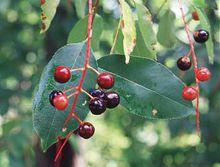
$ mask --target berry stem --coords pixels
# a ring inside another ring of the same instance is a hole
[[[79,124],[80,124],[84,123],[83,122],[73,111],[72,116]]]
[[[196,72],[198,68],[197,58],[194,47],[194,43],[191,38],[190,34],[190,30],[186,20],[182,5],[182,0],[178,0],[179,2],[179,6],[182,16],[182,18],[184,25],[187,36],[189,42],[191,54],[193,59],[194,69],[195,78],[196,84],[196,88],[198,92],[198,94],[196,100],[196,126],[198,135],[200,136],[200,120],[199,103],[199,99],[200,95],[199,90],[199,82],[197,78],[196,77]]]
[[[72,87],[63,91],[65,93],[69,92],[73,90],[76,90],[76,87]]]
[[[189,57],[191,54],[191,49],[190,49],[186,56]]]
[[[87,67],[93,71],[98,75],[101,73],[94,68],[89,65]]]
[[[84,93],[92,99],[95,97],[91,96],[88,92],[83,89],[81,89],[81,93],[82,91]]]
[[[73,93],[66,97],[69,99],[73,96],[74,96],[79,92],[75,92]]]
[[[74,69],[69,70],[72,72],[79,71],[83,71],[85,69],[83,68],[78,68]]]

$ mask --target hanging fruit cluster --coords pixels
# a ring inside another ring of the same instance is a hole
[[[208,81],[211,77],[211,74],[209,70],[205,67],[203,67],[199,68],[195,67],[195,75],[196,79],[200,82]],[[190,58],[191,51],[190,50],[189,54],[182,57],[178,59],[177,64],[177,66],[180,70],[185,71],[190,69],[192,64]],[[197,98],[198,94],[198,88],[193,87],[189,86],[190,87],[185,87],[183,90],[182,95],[185,100],[187,100],[191,101]],[[205,43],[209,38],[209,32],[205,30],[201,29],[197,30],[193,33],[194,40],[198,43]],[[198,20],[198,16],[197,12],[193,12],[193,14],[192,15],[195,20]]]
[[[186,100],[191,101],[195,99],[196,99],[196,119],[197,131],[200,136],[200,121],[199,102],[199,83],[201,82],[208,81],[211,77],[211,73],[208,68],[204,67],[198,67],[198,62],[196,54],[194,48],[194,42],[192,41],[190,32],[189,27],[187,24],[184,12],[182,7],[181,0],[179,0],[180,8],[187,36],[188,40],[189,40],[190,50],[188,54],[178,59],[177,63],[177,67],[181,70],[184,71],[189,70],[192,64],[189,56],[191,55],[193,60],[194,70],[195,79],[196,85],[194,86],[185,86],[182,92],[182,97]],[[195,31],[194,30],[193,35],[194,41],[200,44],[205,43],[209,38],[209,32],[203,29],[199,29]],[[197,21],[199,20],[199,16],[196,10],[192,14],[192,16],[193,20]]]
[[[106,72],[100,73],[94,69],[93,70],[98,74],[97,79],[97,83],[99,87],[99,89],[93,89],[89,92],[86,91],[82,89],[80,91],[88,95],[90,99],[89,104],[89,108],[92,114],[97,115],[99,115],[105,112],[107,108],[111,109],[116,107],[118,106],[120,102],[120,98],[117,92],[111,91],[107,91],[105,90],[111,89],[114,85],[115,80],[112,74]],[[69,99],[74,96],[76,92],[74,92],[68,96],[65,94],[73,90],[77,90],[77,87],[72,87],[71,89],[63,91],[58,90],[54,90],[50,93],[49,98],[50,104],[56,108],[56,109],[61,111],[66,110],[69,104]],[[54,80],[57,82],[61,83],[65,83],[69,81],[71,77],[71,72],[78,70],[82,70],[80,69],[75,69],[71,70],[69,67],[61,66],[57,66],[55,70],[54,76]],[[91,123],[87,122],[82,122],[78,117],[77,119],[80,124],[79,128],[77,130],[78,135],[82,137],[83,138],[87,139],[93,136],[95,129],[93,125]]]

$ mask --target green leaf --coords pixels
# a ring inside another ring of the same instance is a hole
[[[170,71],[166,67],[159,63],[147,58],[131,56],[131,62],[127,65],[122,61],[124,60],[123,56],[117,55],[110,55],[102,58],[98,60],[99,69],[113,73],[115,76],[115,81],[114,90],[120,93],[121,101],[121,105],[123,106],[131,113],[147,118],[173,119],[185,117],[193,113],[194,109],[191,102],[183,100],[182,96],[182,90],[185,84]]]
[[[42,27],[40,33],[42,33],[47,31],[56,13],[57,8],[59,4],[60,0],[46,0],[42,5],[41,3],[42,15],[41,13]]]
[[[165,14],[160,17],[159,27],[157,35],[158,42],[162,45],[168,48],[169,48],[173,47],[176,41],[175,32],[175,28],[174,24],[175,18],[175,14],[171,11],[169,10],[165,12]]]
[[[123,36],[122,31],[120,28],[118,31],[118,34],[116,42],[115,47],[113,52],[119,54],[124,55],[123,42]],[[117,32],[117,29],[116,30]]]
[[[69,106],[65,111],[60,111],[56,110],[53,106],[51,106],[48,98],[49,94],[54,90],[64,90],[69,88],[73,86],[77,86],[81,76],[81,72],[74,72],[72,79],[68,83],[62,84],[56,82],[53,78],[53,74],[55,69],[57,65],[67,66],[73,68],[79,68],[84,66],[84,62],[86,49],[86,43],[76,43],[67,45],[58,50],[45,68],[42,74],[38,90],[34,98],[33,109],[33,120],[34,128],[40,137],[42,141],[42,146],[44,151],[50,146],[55,143],[58,136],[64,137],[70,132],[74,130],[78,127],[78,123],[73,118],[68,125],[66,132],[62,132],[62,128],[65,120],[67,116],[70,111],[72,105],[73,99],[71,98]],[[82,94],[79,97],[78,103],[76,107],[76,113],[83,121],[87,115],[89,111],[88,107],[86,103],[88,98],[86,95]],[[95,87],[96,83],[96,75],[93,71],[88,71],[83,87],[86,90],[90,89]],[[91,52],[90,65],[97,69],[97,65],[93,54]]]
[[[151,58],[153,59],[156,58],[155,44],[157,43],[156,36],[152,26],[153,26],[152,22],[151,18],[152,19],[151,15],[148,9],[143,5],[136,3],[136,7],[138,19],[137,23],[138,23],[136,27],[137,27],[137,43],[133,53],[132,54],[136,55],[140,55],[144,57]]]
[[[199,19],[201,27],[209,32],[209,40],[205,43],[206,45],[206,47],[209,59],[209,62],[213,64],[214,60],[214,46],[212,38],[212,33],[209,21],[203,9],[196,7],[195,6],[197,13],[198,11]]]
[[[135,21],[133,17],[132,11],[130,7],[125,1],[126,0],[119,0],[120,6],[121,4],[122,19],[121,23],[122,23],[123,43],[123,45],[125,57],[126,58],[125,61],[127,65],[129,63],[130,55],[134,48],[136,44],[136,32]]]
[[[76,12],[78,17],[81,18],[85,17],[85,10],[87,2],[87,0],[73,0],[75,6]]]
[[[136,21],[136,23],[137,39],[135,48],[134,49],[132,53],[134,55],[138,55],[142,57],[150,58],[152,59],[156,57],[154,56],[152,56],[149,50],[145,44],[145,42],[142,35],[140,31],[139,25],[137,23]],[[114,51],[114,53],[124,55],[123,44],[123,35],[121,30],[119,30],[117,39]]]
[[[207,2],[206,4],[205,0],[193,0],[193,5],[197,6],[195,7],[199,7],[206,8],[207,6]]]
[[[72,43],[81,42],[85,40],[86,40],[87,36],[87,24],[88,16],[86,16],[86,17],[80,20],[75,24],[70,33],[68,37],[68,39],[67,43]],[[96,15],[93,22],[93,37],[91,42],[92,44],[92,48],[95,50],[99,50],[99,43],[100,39],[103,29],[103,19],[98,15]]]

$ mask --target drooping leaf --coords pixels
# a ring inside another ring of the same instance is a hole
[[[140,116],[148,118],[173,119],[178,118],[185,117],[193,113],[194,111],[193,107],[191,102],[185,101],[181,96],[184,83],[163,65],[150,59],[145,58],[141,57],[136,57],[132,56],[129,64],[127,65],[123,62],[124,58],[120,55],[111,55],[102,58],[98,60],[99,69],[113,73],[115,76],[115,84],[113,89],[120,93],[121,101],[121,105],[125,107],[129,112]]]
[[[83,67],[85,57],[86,43],[76,43],[67,45],[58,50],[45,68],[42,75],[39,86],[38,90],[34,98],[33,109],[33,120],[34,128],[40,137],[42,141],[42,146],[44,151],[51,145],[56,142],[58,136],[65,137],[69,132],[74,130],[78,127],[78,123],[73,118],[68,125],[66,132],[62,132],[62,128],[65,120],[67,116],[70,111],[73,100],[71,97],[69,107],[64,111],[57,111],[54,107],[50,105],[48,98],[49,94],[54,90],[64,90],[78,85],[79,80],[81,76],[81,72],[74,72],[72,78],[68,83],[62,84],[56,82],[53,78],[53,74],[56,66],[60,65],[69,67],[74,68],[78,68]],[[78,103],[75,111],[80,118],[84,120],[87,115],[89,111],[87,104],[88,97],[82,94],[79,97]],[[96,75],[93,71],[88,71],[83,87],[86,90],[88,90],[95,87],[96,81]],[[91,52],[90,65],[97,69],[97,65],[93,54]]]
[[[41,15],[42,25],[40,33],[46,32],[48,29],[56,13],[57,8],[59,4],[60,0],[42,0],[41,3],[41,7],[42,11]]]
[[[136,44],[136,32],[135,21],[133,17],[132,11],[130,7],[125,1],[126,0],[119,0],[121,7],[122,16],[122,20],[121,22],[122,26],[123,40],[123,48],[126,59],[125,60],[126,64],[128,64],[129,63],[130,55],[134,48]]]
[[[195,7],[199,7],[206,8],[207,6],[207,2],[206,4],[205,0],[193,0],[193,5],[197,6]]]
[[[68,37],[68,39],[67,43],[72,43],[81,42],[85,40],[86,40],[87,36],[87,24],[88,16],[80,20],[75,24]],[[93,22],[93,37],[91,43],[92,43],[92,47],[94,50],[98,50],[99,48],[99,43],[100,39],[103,29],[103,19],[98,15],[96,15]]]
[[[133,53],[131,54],[137,55],[141,55],[142,57],[153,58],[153,59],[156,58],[155,44],[157,43],[156,36],[152,26],[153,26],[151,18],[151,14],[147,8],[145,6],[138,3],[136,3],[136,7],[138,19],[137,23],[138,23],[136,27],[137,27],[137,43]],[[138,50],[139,54],[136,54],[137,50]]]
[[[175,18],[175,14],[171,11],[169,10],[165,12],[165,14],[160,17],[159,27],[157,35],[157,39],[160,44],[168,48],[169,48],[173,47],[176,41],[175,32],[175,28],[174,24]]]
[[[196,7],[195,6],[197,13],[198,11],[199,19],[201,27],[209,32],[209,40],[205,43],[206,45],[207,52],[208,54],[209,62],[213,64],[214,60],[214,46],[212,38],[212,33],[209,21],[203,9]]]
[[[140,31],[139,24],[138,26],[137,21],[136,23],[137,39],[135,48],[134,49],[132,53],[132,54],[141,56],[142,57],[151,58],[151,59],[156,57],[152,57],[152,56],[149,50],[145,44],[145,42],[142,35]],[[114,51],[114,53],[124,55],[123,44],[123,35],[121,30],[119,30],[117,39]]]
[[[73,0],[75,6],[76,12],[78,17],[81,18],[85,17],[85,10],[87,2],[87,0]]]
[[[124,55],[123,39],[123,34],[121,29],[119,29],[118,32],[118,34],[115,46],[113,54],[114,53]]]

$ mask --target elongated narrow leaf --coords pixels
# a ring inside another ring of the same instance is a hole
[[[115,81],[114,90],[118,91],[120,95],[121,99],[121,105],[123,106],[130,112],[137,115],[148,118],[174,119],[188,116],[194,112],[194,110],[191,102],[185,101],[181,96],[184,83],[163,65],[152,60],[140,57],[135,57],[131,56],[131,62],[127,65],[123,62],[124,58],[120,55],[110,55],[102,58],[98,60],[99,69],[113,73],[116,77]]]
[[[87,37],[87,24],[88,16],[80,20],[75,24],[68,37],[68,42],[66,43],[71,43],[80,42],[84,41]],[[102,33],[103,29],[103,19],[98,15],[96,15],[93,22],[93,34],[92,43],[92,47],[94,50],[98,50],[99,49],[99,45],[100,37]]]
[[[159,29],[157,35],[158,42],[162,45],[168,48],[169,48],[173,47],[176,41],[175,32],[174,19],[175,21],[175,14],[171,11],[169,10],[165,12],[165,14],[160,17]]]
[[[153,57],[149,50],[145,44],[145,42],[141,33],[140,30],[138,23],[136,22],[137,39],[135,48],[134,49],[132,53],[134,55],[140,55],[138,56],[154,59],[155,57],[154,55]],[[119,30],[117,39],[114,51],[114,53],[123,55],[124,54],[123,45],[123,35],[121,30]]]
[[[195,6],[197,13],[198,11],[199,19],[201,27],[209,32],[209,39],[206,43],[206,47],[209,59],[209,62],[213,64],[214,60],[214,46],[212,38],[212,34],[210,24],[208,19],[204,11],[203,10],[203,9],[196,7]]]
[[[153,27],[151,15],[149,11],[144,5],[137,3],[136,2],[136,7],[138,19],[137,23],[137,42],[136,46],[140,53],[138,54],[135,53],[135,49],[134,52],[131,54],[139,55],[149,58],[156,58],[156,54],[155,47],[156,42],[157,42],[155,33],[153,29]],[[138,46],[139,45],[141,46]]]
[[[130,7],[125,1],[126,0],[119,0],[121,6],[122,16],[122,27],[123,39],[123,43],[124,53],[126,58],[125,60],[126,64],[129,63],[130,55],[134,48],[136,44],[136,32],[135,21],[133,17],[131,8]]]
[[[42,24],[41,33],[46,32],[48,29],[56,13],[57,8],[59,4],[60,0],[42,0],[41,3],[42,14],[41,15]]]
[[[206,0],[193,0],[193,5],[195,5],[197,7],[206,8],[208,6],[206,2],[204,1]]]
[[[56,66],[60,65],[75,68],[83,67],[84,63],[85,56],[86,44],[84,43],[79,43],[75,44],[70,44],[65,46],[58,50],[45,68],[42,75],[39,86],[38,90],[34,98],[33,109],[33,120],[34,128],[40,137],[42,141],[42,146],[44,151],[51,145],[56,142],[58,136],[65,137],[69,132],[74,130],[78,127],[78,123],[73,118],[68,125],[66,132],[62,132],[62,128],[65,120],[67,116],[70,111],[73,100],[71,97],[69,107],[64,111],[59,111],[54,108],[50,103],[48,97],[50,93],[54,90],[64,90],[78,85],[79,80],[81,76],[81,72],[74,72],[73,76],[69,82],[64,84],[57,83],[53,78],[53,74],[55,70]],[[88,97],[82,94],[81,94],[79,98],[77,106],[75,111],[83,121],[89,112],[87,104]],[[88,71],[83,87],[86,90],[90,89],[95,87],[96,81],[96,75],[94,72]],[[93,54],[91,54],[90,65],[97,69],[96,61]]]
[[[87,0],[73,0],[75,6],[76,12],[78,17],[81,18],[85,17],[85,10],[87,2]]]

